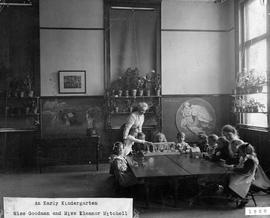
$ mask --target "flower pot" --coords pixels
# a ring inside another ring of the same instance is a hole
[[[138,90],[134,89],[132,91],[132,97],[136,97],[137,91]]]
[[[125,90],[125,96],[128,97],[129,95],[129,90]]]
[[[146,96],[151,96],[151,92],[150,89],[147,89],[146,92]]]
[[[28,115],[30,111],[30,107],[26,107],[25,112],[26,115]]]
[[[24,98],[25,93],[23,92],[25,91],[21,91],[20,94],[20,98]]]
[[[156,92],[156,96],[160,96],[160,89],[157,89]]]
[[[263,88],[263,86],[258,86],[257,88],[257,92],[260,93],[262,92]]]
[[[34,95],[34,91],[32,90],[30,90],[28,94],[28,97],[33,97]]]
[[[142,89],[141,88],[138,92],[138,96],[143,96],[143,94],[144,90]]]
[[[121,97],[122,95],[122,90],[118,90],[118,96]]]

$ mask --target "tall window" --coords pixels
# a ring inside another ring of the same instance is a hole
[[[239,71],[237,74],[237,85],[235,101],[235,110],[236,110],[239,123],[250,126],[268,127],[267,103],[268,97],[268,82],[268,62],[269,57],[268,52],[268,39],[269,41],[268,22],[269,16],[267,12],[267,0],[245,0],[240,2],[239,13]]]

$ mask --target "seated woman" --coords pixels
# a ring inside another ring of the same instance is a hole
[[[238,164],[239,158],[239,156],[237,152],[240,145],[244,143],[244,141],[239,138],[239,136],[238,132],[234,126],[228,124],[224,126],[223,126],[221,131],[223,136],[229,141],[229,146],[232,152],[233,157],[232,158],[232,162],[233,160],[234,164]]]
[[[111,172],[115,177],[118,184],[124,187],[132,186],[136,184],[137,184],[137,182],[136,178],[132,173],[130,169],[127,164],[127,161],[124,156],[124,147],[122,142],[116,142],[113,149],[115,154],[113,157],[111,165]]]
[[[236,167],[231,168],[233,169],[233,174],[231,174],[229,181],[229,188],[241,198],[241,202],[239,206],[239,207],[243,207],[244,205],[248,203],[248,199],[246,199],[246,196],[249,190],[251,185],[255,178],[255,173],[259,163],[253,146],[247,143],[243,143],[238,149],[239,154],[240,158],[239,163]]]
[[[217,141],[217,148],[215,150],[214,154],[211,156],[210,157],[211,160],[215,161],[226,160],[224,161],[228,164],[231,164],[231,162],[233,155],[231,149],[230,151],[229,141],[224,137],[219,137]]]

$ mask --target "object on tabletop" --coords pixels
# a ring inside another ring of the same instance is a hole
[[[94,120],[98,117],[96,116],[99,116],[101,112],[98,108],[94,107],[95,108],[89,108],[86,112],[87,131],[87,136],[97,136],[96,124],[96,120]]]

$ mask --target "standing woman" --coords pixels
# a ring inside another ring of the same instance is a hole
[[[228,124],[224,126],[223,125],[222,131],[222,135],[228,140],[230,144],[230,148],[234,156],[235,155],[236,155],[239,146],[244,143],[239,137],[238,132],[235,127],[232,126]]]
[[[123,124],[120,130],[121,134],[121,140],[126,141],[127,138],[130,130],[132,128],[137,128],[138,130],[138,132],[142,132],[142,128],[144,121],[144,115],[148,109],[149,108],[148,104],[144,102],[140,102],[139,104],[138,102],[137,110],[136,110],[129,115],[125,124]]]

